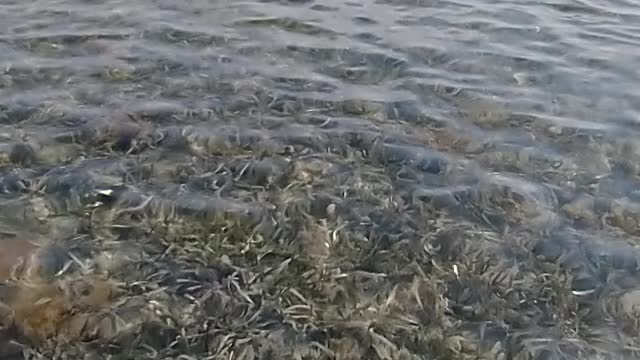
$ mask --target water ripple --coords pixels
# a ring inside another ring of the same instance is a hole
[[[149,257],[122,276],[130,295],[145,296],[151,330],[141,326],[134,356],[141,357],[165,337],[152,357],[172,358],[184,354],[252,359],[258,350],[280,359],[284,348],[294,348],[294,358],[359,358],[421,358],[428,352],[442,358],[634,358],[638,348],[640,292],[637,275],[640,216],[640,73],[640,5],[630,0],[496,0],[214,1],[34,0],[0,3],[0,157],[0,236],[25,229],[82,250],[81,272],[102,264],[94,255],[137,244]],[[92,335],[116,332],[124,316]],[[179,280],[170,268],[185,272]]]

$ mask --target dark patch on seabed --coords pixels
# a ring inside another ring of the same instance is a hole
[[[3,0],[0,5],[0,359],[364,359],[640,359],[640,237],[640,140],[639,122],[640,6],[629,1],[571,0],[524,2],[473,0],[240,1],[222,0],[167,1]]]

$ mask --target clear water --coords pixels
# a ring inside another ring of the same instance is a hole
[[[248,296],[229,295],[257,314],[259,295],[283,314],[302,300],[278,298],[279,287],[259,275],[292,257],[304,259],[284,272],[314,274],[314,282],[330,284],[366,274],[367,287],[346,291],[343,301],[305,283],[290,286],[321,304],[312,317],[282,322],[287,341],[322,344],[304,357],[335,355],[360,321],[373,321],[376,335],[353,335],[363,358],[393,356],[460,357],[465,353],[508,359],[636,358],[638,326],[637,261],[640,230],[640,4],[624,0],[503,1],[499,0],[226,1],[222,0],[159,1],[19,1],[1,0],[0,5],[0,145],[3,233],[25,233],[74,249],[81,238],[87,263],[97,265],[96,254],[122,251],[157,260],[157,270],[172,266],[195,273],[231,261]],[[411,322],[405,327],[388,326],[380,308],[371,315],[354,309],[412,287],[443,301],[443,308],[428,316],[424,306],[400,304],[387,313]],[[169,342],[154,347],[171,355],[228,356],[232,352],[268,359],[257,338],[268,336],[245,331],[248,341],[208,347],[181,347]],[[243,242],[185,236],[190,230],[231,216],[255,231],[239,236],[259,240]],[[202,286],[191,294],[166,279],[169,296],[184,309],[207,292]],[[220,341],[236,327],[223,322],[212,337]],[[208,316],[194,310],[189,314],[198,319],[241,316],[236,314]],[[129,285],[144,278],[133,272],[119,278]],[[214,249],[202,261],[190,247]],[[469,344],[456,347],[457,335],[473,338]],[[190,334],[211,332],[192,323]],[[227,285],[229,273],[216,281]]]

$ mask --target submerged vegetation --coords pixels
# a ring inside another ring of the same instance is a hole
[[[636,355],[639,299],[635,243],[607,241],[617,234],[632,240],[640,215],[633,203],[566,189],[567,180],[580,187],[576,168],[531,152],[509,155],[525,169],[535,160],[537,175],[555,174],[546,184],[530,182],[524,174],[483,172],[478,164],[506,166],[505,147],[465,154],[450,150],[444,140],[455,136],[446,128],[396,121],[377,124],[364,118],[340,116],[330,107],[327,115],[277,113],[260,104],[244,105],[245,112],[222,113],[212,120],[208,111],[145,110],[74,124],[53,134],[49,143],[41,143],[35,134],[23,133],[20,142],[7,147],[8,164],[1,181],[7,198],[3,216],[19,225],[2,240],[4,347],[33,358],[46,358],[62,351],[69,357],[148,359],[185,357],[220,359],[419,359],[497,359],[604,358]],[[43,110],[22,121],[22,125],[48,114],[50,124],[69,114]],[[220,108],[231,108],[239,93],[234,91]],[[252,99],[265,90],[256,84]],[[71,148],[83,156],[64,156]]]
[[[12,38],[10,47],[33,61],[8,60],[0,77],[0,306],[0,359],[332,359],[345,360],[476,359],[529,360],[566,359],[632,359],[640,357],[640,282],[637,269],[640,226],[638,141],[622,127],[594,126],[512,109],[507,102],[483,94],[476,86],[428,81],[424,67],[443,67],[451,73],[483,73],[487,69],[433,49],[413,47],[383,52],[354,48],[289,45],[265,49],[239,35],[217,35],[161,23],[130,34],[23,36]],[[342,34],[319,23],[286,17],[253,17],[234,19],[233,28],[276,31],[334,41]],[[516,86],[532,86],[545,79],[518,73]],[[565,112],[588,108],[568,97],[558,100]],[[133,20],[114,11],[108,20],[128,28]],[[377,41],[373,33],[353,35],[364,44]],[[357,26],[374,26],[377,21],[358,15]],[[333,7],[312,5],[313,12],[333,12]],[[500,58],[517,69],[522,59]],[[314,75],[295,75],[311,66]],[[301,66],[296,71],[287,68],[286,61]],[[258,71],[245,64],[260,60]]]

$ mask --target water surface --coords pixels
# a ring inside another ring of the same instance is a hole
[[[637,358],[640,296],[637,263],[640,229],[640,73],[640,5],[625,0],[489,1],[384,0],[252,1],[197,0],[187,1],[6,1],[0,1],[0,223],[5,237],[28,237],[66,248],[76,259],[69,271],[105,274],[123,283],[113,322],[62,348],[70,353],[94,349],[84,342],[93,338],[124,358],[195,356],[199,358],[325,358],[354,359],[473,358],[530,359]],[[30,355],[54,350],[23,339]]]

